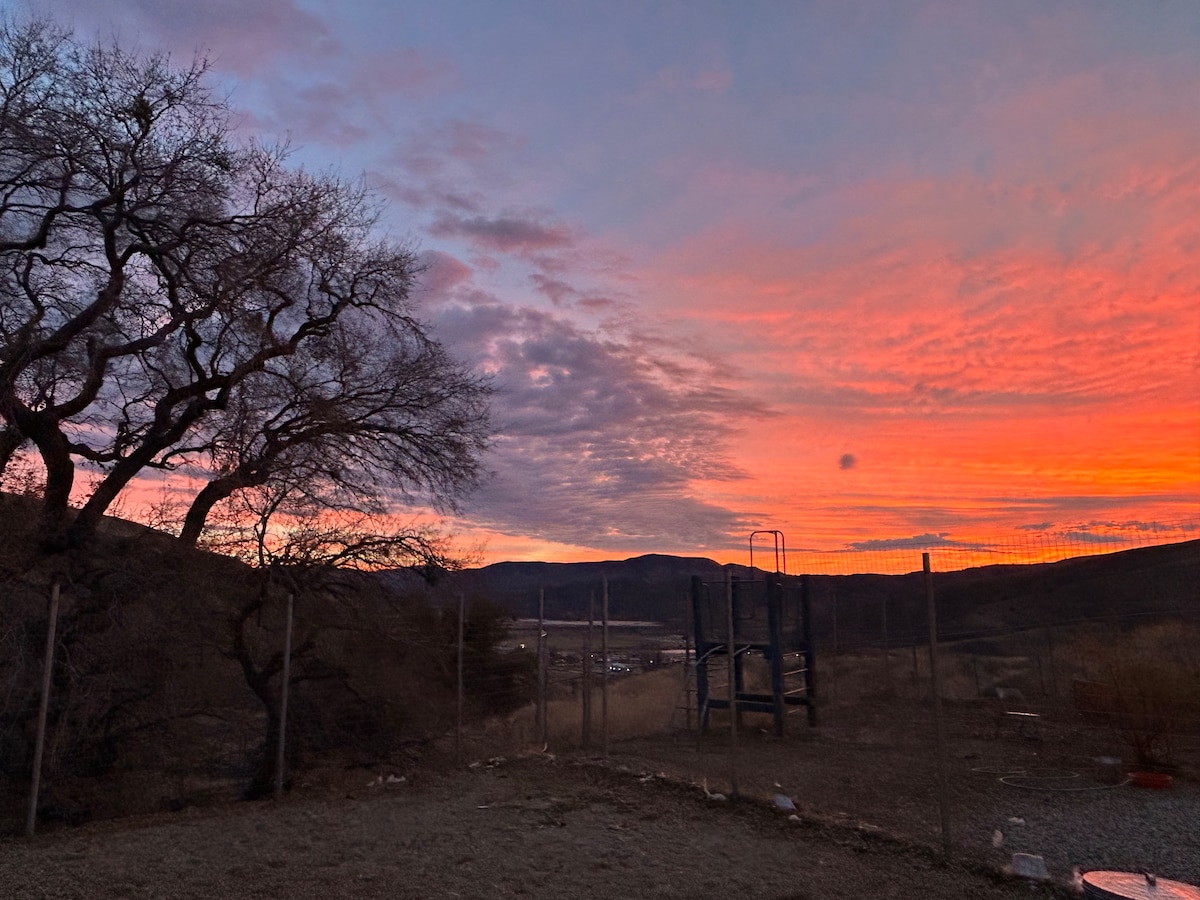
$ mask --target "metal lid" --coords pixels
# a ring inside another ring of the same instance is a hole
[[[1160,878],[1152,882],[1145,874],[1109,871],[1091,871],[1082,876],[1085,897],[1095,900],[1200,900],[1200,887]]]

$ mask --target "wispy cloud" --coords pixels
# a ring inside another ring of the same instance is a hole
[[[487,252],[528,255],[541,251],[563,248],[570,245],[573,239],[569,229],[561,224],[544,221],[545,216],[537,213],[513,213],[493,217],[483,216],[458,216],[446,213],[439,216],[430,227],[430,232],[436,237],[461,239]]]
[[[746,514],[711,503],[696,495],[699,482],[746,478],[729,455],[729,439],[745,417],[764,414],[760,405],[721,383],[716,371],[701,360],[665,350],[653,337],[590,332],[560,315],[527,307],[517,308],[480,293],[464,293],[437,310],[437,329],[493,376],[497,390],[494,409],[500,433],[490,461],[496,477],[469,501],[471,519],[510,534],[525,534],[564,544],[578,544],[590,534],[594,546],[651,548],[726,545],[746,521]]]
[[[456,288],[469,282],[475,271],[468,265],[449,253],[437,250],[425,250],[420,255],[420,264],[423,270],[420,277],[419,289],[422,294],[438,299],[443,298]]]
[[[55,12],[68,15],[77,26],[116,33],[123,43],[151,49],[168,49],[188,59],[196,52],[210,56],[214,63],[241,76],[255,76],[283,54],[322,60],[339,58],[346,48],[324,19],[293,0],[211,0],[202,4],[183,0],[130,0],[122,4],[121,18],[113,19],[111,10],[85,0],[56,0]]]
[[[393,156],[394,162],[412,174],[428,179],[447,174],[463,167],[481,167],[489,170],[503,157],[521,150],[527,142],[512,134],[480,121],[455,119],[409,134]]]
[[[917,550],[936,548],[960,548],[974,546],[970,544],[950,539],[949,533],[942,533],[936,534],[926,533],[905,538],[887,539],[875,539],[848,543],[848,549],[856,551]]]

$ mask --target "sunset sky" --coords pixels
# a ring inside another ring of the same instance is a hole
[[[420,309],[452,351],[495,376],[497,441],[486,465],[494,474],[451,525],[464,544],[482,546],[484,559],[607,560],[656,551],[743,562],[752,529],[782,529],[790,549],[968,546],[1025,534],[1200,536],[1200,483],[1200,4],[1193,2],[883,2],[386,0],[51,0],[32,6],[85,34],[170,52],[183,64],[205,53],[247,136],[290,137],[296,163],[364,178],[390,204],[384,219],[393,238],[414,243],[428,262]]]

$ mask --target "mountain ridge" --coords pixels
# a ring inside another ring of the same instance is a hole
[[[1012,629],[1056,627],[1081,622],[1200,615],[1200,539],[1043,563],[989,565],[933,574],[940,633],[947,636],[965,636]],[[735,564],[722,565],[708,558],[647,554],[623,560],[575,563],[505,561],[451,575],[450,585],[465,595],[487,597],[517,616],[535,616],[542,596],[548,618],[587,619],[589,598],[599,616],[602,579],[607,579],[611,618],[653,619],[681,626],[686,620],[691,577],[722,581],[727,571],[739,579],[763,578],[763,571]],[[890,617],[890,639],[916,642],[926,633],[924,575],[916,572],[899,575],[808,575],[816,634],[828,639],[836,627],[842,641],[866,640],[882,631],[882,618]],[[803,575],[785,575],[785,584],[796,591]]]

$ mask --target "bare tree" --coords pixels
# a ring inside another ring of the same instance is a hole
[[[388,635],[398,610],[398,598],[380,584],[352,570],[370,571],[399,567],[411,569],[428,582],[464,563],[450,554],[447,539],[428,528],[402,526],[381,530],[379,518],[348,510],[330,511],[323,500],[313,498],[307,489],[290,486],[274,477],[268,485],[240,491],[224,507],[220,530],[208,539],[226,554],[236,556],[257,567],[263,576],[258,593],[248,598],[229,617],[230,644],[226,655],[239,664],[245,683],[261,704],[267,718],[262,753],[247,796],[262,796],[278,783],[280,759],[271,750],[285,745],[279,740],[286,725],[283,714],[284,677],[290,686],[317,681],[329,681],[366,710],[378,705],[358,692],[342,654],[330,651],[330,637],[358,641],[369,635]],[[277,586],[302,610],[314,603],[325,611],[320,628],[310,621],[284,642],[266,643],[261,626],[264,614],[278,607],[279,593]],[[401,652],[411,637],[404,627],[387,639],[390,654]],[[287,744],[287,756],[294,764],[301,750],[294,733]],[[372,596],[370,613],[364,617],[364,592]],[[435,649],[430,664],[440,657]]]
[[[156,258],[180,244],[189,227],[218,213],[231,165],[222,114],[200,85],[204,67],[173,71],[161,57],[138,61],[112,49],[81,47],[45,21],[19,27],[6,23],[0,31],[0,329],[0,412],[8,428],[34,444],[46,465],[45,507],[52,523],[61,520],[73,486],[76,434],[96,424],[94,406],[113,360],[145,350],[176,326],[172,309],[151,303]]]
[[[414,325],[401,333],[392,332],[387,345],[347,328],[339,331],[246,381],[233,402],[211,422],[210,469],[215,473],[189,506],[179,537],[187,544],[198,540],[212,506],[241,490],[270,483],[285,487],[314,509],[384,513],[396,499],[452,508],[459,493],[478,478],[478,457],[486,431],[486,385],[452,361],[441,347]]]
[[[359,184],[288,168],[285,150],[232,142],[226,105],[206,90],[204,62],[175,70],[164,57],[134,57],[116,46],[82,46],[52,24],[0,25],[0,420],[0,467],[27,441],[45,464],[44,516],[49,545],[84,544],[121,491],[145,469],[213,466],[213,475],[188,514],[182,538],[194,543],[216,501],[276,477],[332,505],[374,510],[396,495],[448,503],[479,476],[478,455],[487,435],[485,384],[454,365],[414,317],[409,295],[418,269],[411,249],[375,239],[378,206]],[[66,514],[80,463],[100,473],[71,523]]]

